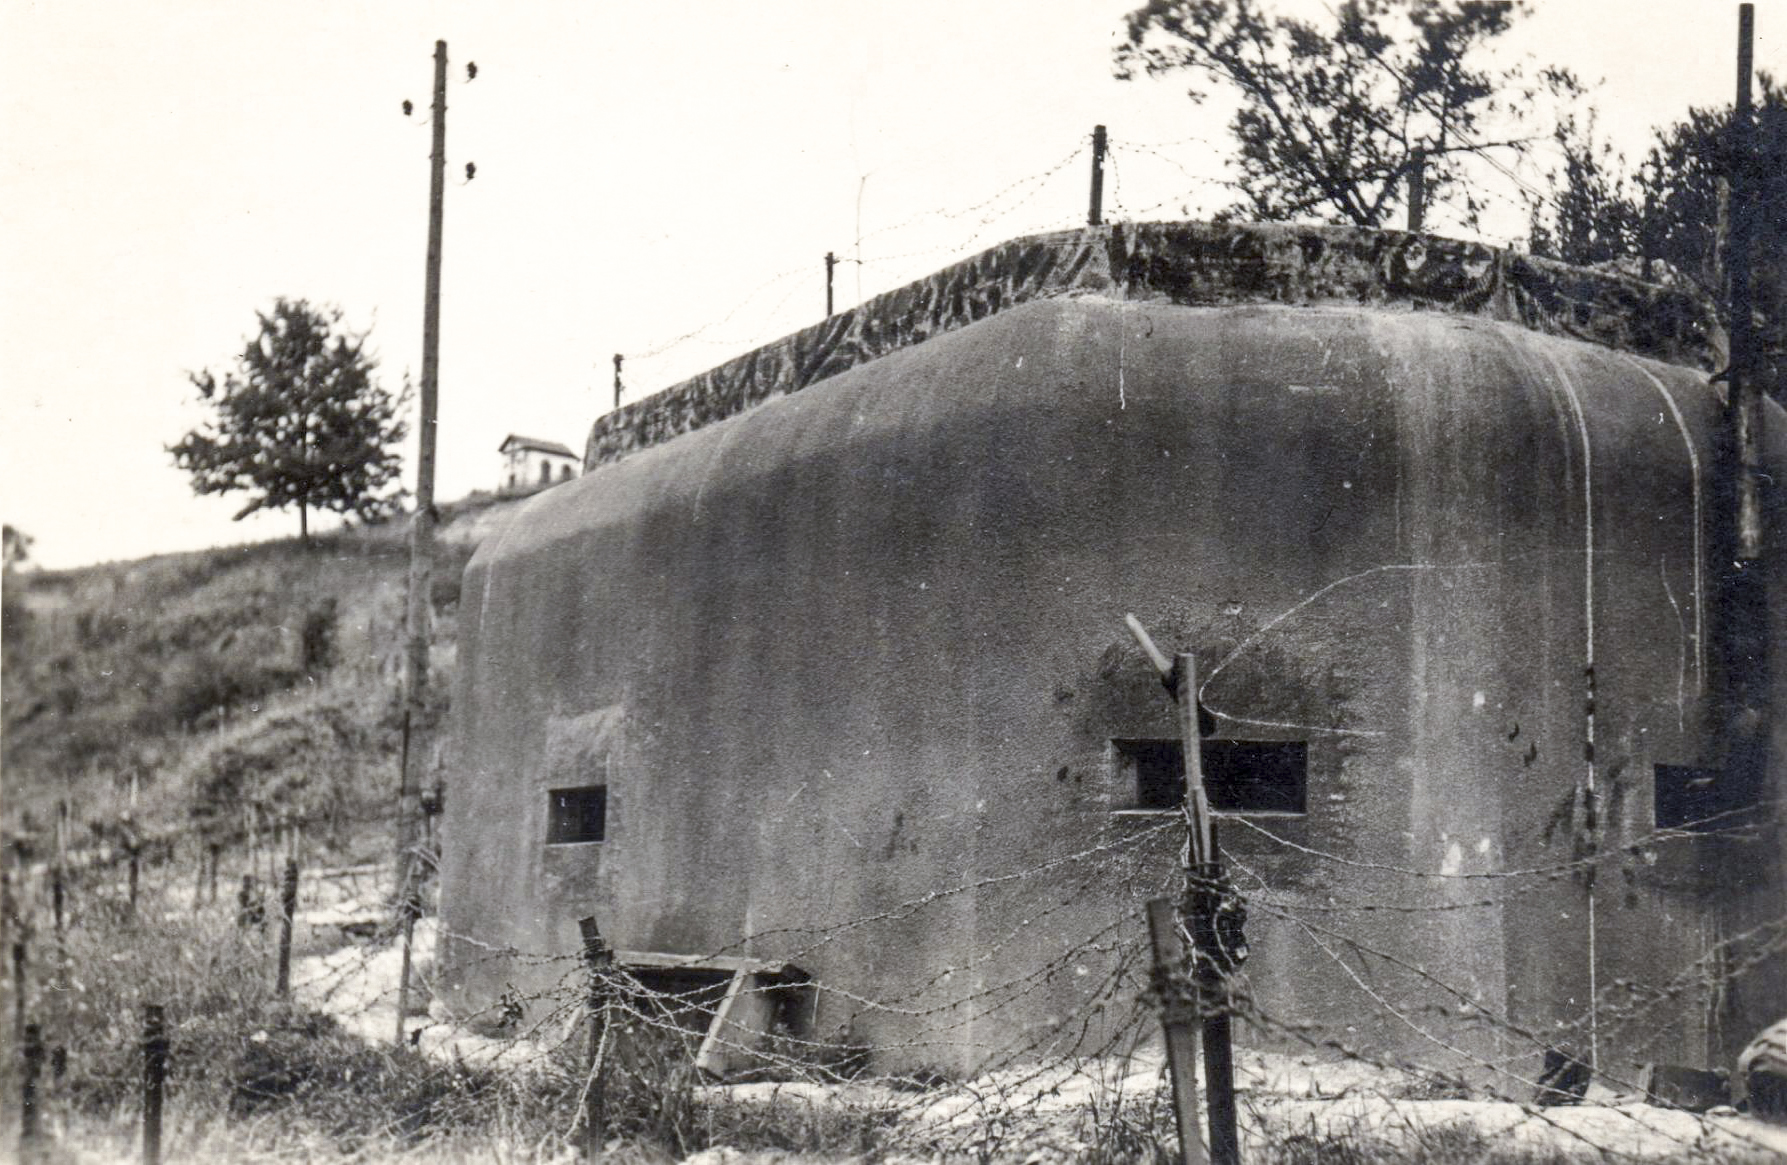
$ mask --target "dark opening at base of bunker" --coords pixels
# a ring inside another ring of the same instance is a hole
[[[1267,1048],[1344,1045],[1471,1077],[1507,1064],[1536,1076],[1543,1042],[1621,1074],[1642,1061],[1719,1065],[1787,999],[1781,944],[1783,768],[1734,778],[1717,693],[1741,659],[1720,643],[1722,385],[1709,381],[1717,322],[1692,294],[1432,237],[1349,229],[1159,224],[1090,229],[1016,240],[601,418],[590,434],[583,477],[536,496],[480,548],[465,573],[441,890],[443,998],[463,1014],[574,983],[582,916],[639,967],[695,963],[744,983],[799,984],[753,1022],[816,1054],[845,1047],[875,1070],[960,1072],[1133,1041],[1147,971],[1142,902],[1180,886],[1174,709],[1123,622],[1133,611],[1167,651],[1195,651],[1208,734],[1202,746],[1223,852],[1250,909],[1240,1039]],[[1765,468],[1787,473],[1781,410],[1770,404]],[[1769,570],[1783,549],[1771,495]]]

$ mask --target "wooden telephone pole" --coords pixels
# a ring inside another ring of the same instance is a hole
[[[404,671],[404,719],[398,811],[398,844],[396,868],[396,906],[403,924],[403,956],[396,1020],[396,1040],[401,1045],[408,1002],[410,960],[414,921],[419,906],[415,856],[420,775],[427,751],[416,740],[424,719],[429,671],[432,579],[434,550],[434,484],[438,398],[439,320],[444,192],[447,42],[436,41],[434,57],[430,199],[425,278],[425,297],[416,501],[413,521],[406,621],[407,641]]]

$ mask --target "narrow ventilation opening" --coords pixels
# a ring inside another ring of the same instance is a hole
[[[605,834],[606,785],[580,787],[549,790],[547,844],[563,844],[604,841]]]
[[[1200,751],[1206,796],[1212,810],[1233,813],[1264,814],[1302,814],[1306,812],[1307,743],[1224,740],[1203,740]],[[1179,808],[1185,793],[1182,742],[1171,739],[1113,739],[1120,779],[1134,789],[1133,810],[1166,811]]]
[[[1756,791],[1746,782],[1721,769],[1657,764],[1654,771],[1654,817],[1656,828],[1706,833],[1720,832],[1745,824],[1760,801]]]

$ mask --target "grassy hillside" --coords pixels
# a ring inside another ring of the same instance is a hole
[[[307,548],[292,539],[61,571],[10,571],[6,581],[6,648],[0,698],[4,716],[4,823],[8,836],[40,845],[60,800],[70,803],[74,839],[100,836],[117,827],[135,799],[135,826],[144,836],[197,836],[226,843],[282,822],[301,824],[313,841],[345,861],[387,852],[401,738],[401,679],[408,557],[406,521],[315,537]],[[444,713],[451,682],[460,573],[476,544],[517,502],[475,497],[445,509],[435,576],[432,714]]]

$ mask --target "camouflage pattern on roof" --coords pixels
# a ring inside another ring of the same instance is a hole
[[[1090,295],[1140,302],[1205,305],[1264,303],[1315,305],[1349,304],[1466,313],[1601,344],[1673,363],[1712,368],[1721,335],[1712,303],[1690,289],[1660,286],[1612,272],[1578,268],[1487,245],[1417,234],[1352,227],[1178,222],[1116,225],[1021,237],[879,296],[596,420],[584,456],[586,469],[624,457],[1022,303],[1047,298]]]

